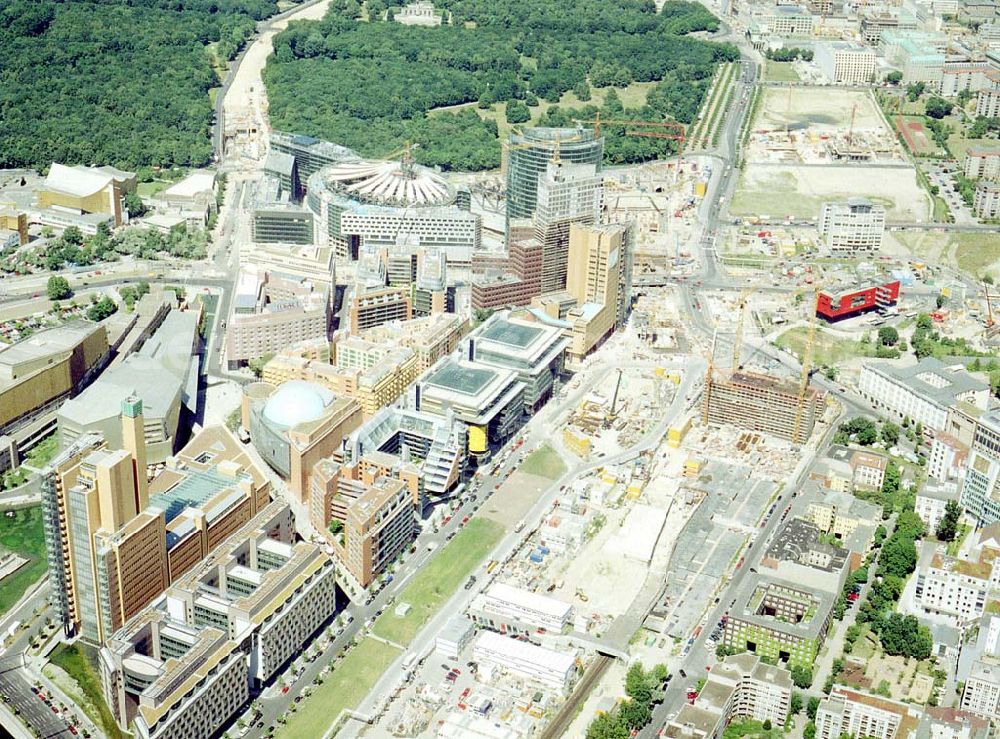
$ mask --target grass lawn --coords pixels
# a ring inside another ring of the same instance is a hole
[[[947,548],[947,555],[953,557],[957,556],[959,550],[970,531],[972,527],[968,524],[959,524],[954,540],[948,543]]]
[[[278,732],[277,736],[291,739],[301,737],[322,737],[343,709],[357,707],[392,662],[399,656],[400,652],[392,646],[371,638],[366,638],[354,647],[349,653],[328,675],[314,693],[299,704],[298,709]]]
[[[14,511],[12,516],[8,516],[6,511],[0,518],[0,550],[9,550],[29,559],[28,563],[11,575],[0,581],[0,616],[14,606],[28,588],[45,574],[47,567],[41,505]]]
[[[556,451],[551,448],[548,444],[544,444],[527,457],[517,470],[521,472],[539,476],[552,480],[558,479],[566,470],[566,466]]]
[[[420,630],[465,580],[469,573],[478,565],[504,534],[504,528],[496,522],[477,517],[473,519],[424,567],[413,577],[396,599],[396,603],[407,603],[412,607],[405,617],[397,617],[392,609],[386,611],[375,623],[372,632],[381,637],[402,645],[408,645]]]
[[[859,356],[867,356],[874,353],[860,342],[838,337],[819,329],[816,333],[812,360],[814,364],[835,366],[848,359]],[[804,327],[796,327],[790,329],[779,336],[775,342],[780,348],[789,349],[800,358],[804,349],[808,329]]]
[[[119,739],[125,735],[119,730],[103,697],[97,650],[78,642],[71,645],[59,644],[50,655],[50,661],[61,668],[73,678],[98,712],[100,717],[100,726],[104,729],[105,735],[113,739]]]
[[[161,180],[155,180],[151,182],[144,182],[138,183],[137,190],[139,196],[143,198],[150,198],[154,197],[160,192],[174,183]]]
[[[946,223],[951,221],[951,215],[950,210],[945,200],[939,196],[933,196],[933,203],[934,207],[933,212],[933,219],[935,222]]]
[[[801,78],[795,70],[792,62],[779,62],[771,60],[767,60],[765,66],[764,79],[768,81],[785,82],[799,82]]]
[[[27,453],[25,461],[30,465],[38,469],[44,468],[56,455],[60,450],[58,437],[55,432],[41,441]]]

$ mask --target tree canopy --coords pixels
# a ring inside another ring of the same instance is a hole
[[[419,162],[449,169],[488,169],[499,165],[500,150],[495,122],[481,118],[471,107],[448,115],[435,109],[472,103],[486,109],[498,102],[522,101],[530,105],[539,97],[557,103],[564,92],[579,90],[581,100],[589,96],[589,87],[625,86],[634,81],[659,83],[650,90],[645,108],[630,112],[630,118],[692,122],[711,82],[716,62],[739,58],[734,47],[688,37],[689,32],[718,29],[718,21],[701,4],[669,0],[659,14],[650,0],[580,0],[569,14],[556,0],[445,0],[446,23],[432,28],[358,20],[360,9],[355,0],[335,0],[323,20],[295,22],[273,39],[275,52],[265,71],[271,121],[276,128],[322,137],[374,156],[386,155],[408,140],[421,144],[414,152]],[[658,141],[651,147],[645,141],[647,159],[669,151],[673,142]],[[519,102],[508,109],[514,113],[509,122],[524,122],[524,109]],[[592,106],[576,112],[581,118],[598,109]],[[441,132],[458,128],[460,137]]]
[[[110,164],[127,168],[151,165],[204,165],[212,156],[210,135],[213,113],[208,90],[220,84],[212,63],[230,61],[255,30],[255,22],[277,11],[274,0],[74,0],[0,0],[0,163],[0,167],[43,166],[53,162]]]

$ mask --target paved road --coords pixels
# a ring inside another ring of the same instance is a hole
[[[32,690],[32,684],[21,664],[19,655],[0,660],[0,693],[7,704],[17,710],[20,718],[30,724],[40,737],[71,737],[75,736],[69,731],[67,721],[55,710],[38,697]]]

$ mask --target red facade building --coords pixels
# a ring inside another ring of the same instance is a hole
[[[840,291],[821,290],[817,295],[816,316],[832,322],[873,310],[883,310],[897,303],[900,291],[900,282],[896,280],[882,284],[874,284],[856,287]]]

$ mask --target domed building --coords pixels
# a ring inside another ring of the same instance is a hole
[[[472,252],[481,244],[481,219],[468,210],[468,203],[440,173],[417,164],[408,155],[398,161],[347,159],[318,170],[307,181],[307,205],[315,217],[318,239],[333,246],[338,256],[356,259],[362,246],[367,245],[388,249],[391,255],[415,253],[416,249],[435,248],[443,250],[449,263],[470,264]]]
[[[241,411],[243,426],[248,429],[255,448],[271,467],[288,480],[290,488],[303,503],[308,499],[310,471],[315,463],[340,447],[343,439],[362,423],[362,409],[354,398],[340,397],[323,386],[302,380],[291,380],[278,386],[263,382],[252,383],[244,387]]]

